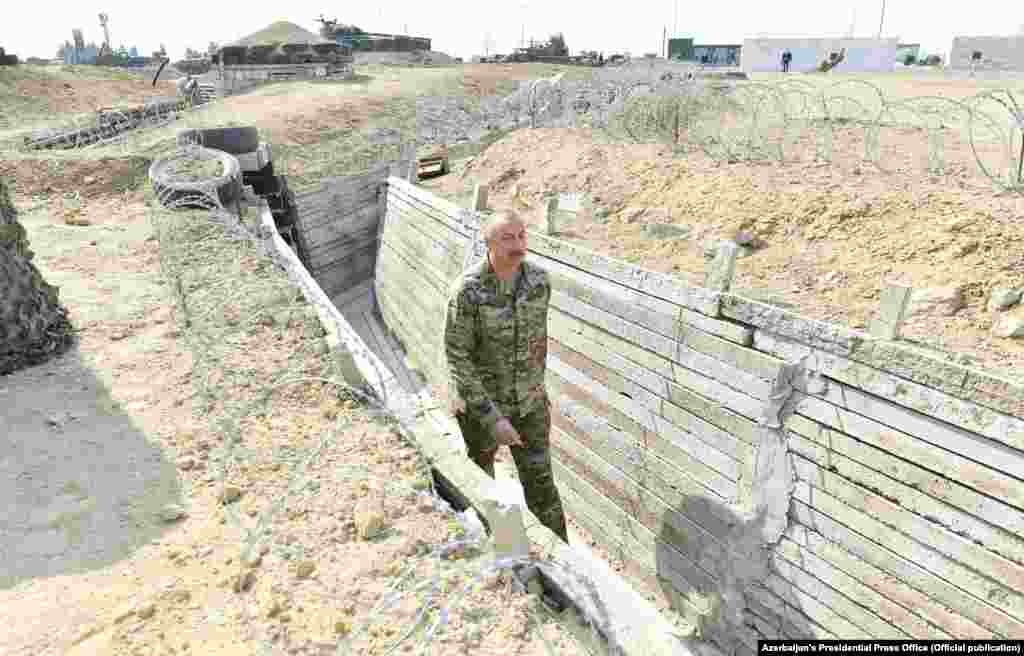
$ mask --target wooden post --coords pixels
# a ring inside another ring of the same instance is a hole
[[[405,172],[405,177],[408,182],[415,184],[418,180],[418,165],[416,155],[416,148],[414,143],[404,144],[401,150],[401,159],[404,165],[408,167]]]
[[[905,286],[893,284],[887,284],[881,292],[879,314],[869,325],[869,333],[873,336],[883,339],[892,340],[898,339],[906,308],[911,294],[912,288]]]
[[[478,184],[474,185],[472,207],[473,211],[480,212],[487,210],[488,194],[488,188],[486,184]]]
[[[556,231],[556,216],[558,211],[559,201],[558,196],[553,197],[548,199],[546,203],[546,210],[545,214],[546,224],[546,234],[550,235],[554,235]]]
[[[730,289],[735,269],[735,264],[739,251],[739,245],[731,241],[724,241],[719,244],[714,258],[709,265],[705,278],[705,288],[720,292],[726,292]]]

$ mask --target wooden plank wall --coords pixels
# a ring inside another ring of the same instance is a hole
[[[1024,420],[1013,404],[1024,398],[1024,387],[944,362],[933,361],[896,343],[877,342],[737,297],[665,284],[664,278],[532,232],[530,260],[547,269],[553,282],[548,386],[555,410],[552,436],[556,476],[570,516],[623,560],[629,573],[653,586],[676,609],[732,654],[754,652],[758,637],[817,638],[1010,638],[1024,635]],[[463,265],[475,224],[457,207],[405,182],[389,179],[385,222],[374,285],[383,317],[430,380],[443,381],[441,339],[446,290]],[[780,540],[760,544],[760,525],[746,506],[773,384],[785,362],[805,363],[782,417],[795,480],[789,502],[789,524]],[[741,604],[736,620],[714,608]],[[824,387],[806,385],[808,373],[820,374]]]
[[[328,296],[332,297],[372,279],[375,267],[380,220],[383,215],[384,188],[387,177],[400,166],[397,162],[385,162],[362,174],[326,179],[316,186],[294,194],[298,212],[297,229],[307,248],[305,265]]]

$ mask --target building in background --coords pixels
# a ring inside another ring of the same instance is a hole
[[[734,67],[739,66],[742,46],[738,44],[695,44],[693,38],[684,37],[668,39],[668,58],[675,60],[689,62],[711,66],[721,66]]]
[[[921,58],[921,48],[920,44],[898,44],[896,54],[896,62],[900,64],[911,65],[917,63]]]
[[[897,60],[898,38],[751,38],[744,40],[741,65],[744,72],[780,72],[782,53],[788,50],[792,55],[790,71],[798,73],[816,70],[824,62],[843,52],[843,60],[833,69],[839,72],[892,72]]]
[[[1024,34],[1008,36],[954,36],[948,64],[950,68],[964,70],[974,68],[996,70],[1024,71]]]

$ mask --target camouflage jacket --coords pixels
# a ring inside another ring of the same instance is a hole
[[[547,272],[523,261],[515,290],[502,295],[500,283],[486,258],[480,263],[470,268],[455,281],[450,291],[445,324],[444,344],[449,376],[449,394],[458,396],[466,403],[466,410],[491,430],[500,417],[526,414],[546,402],[545,376],[547,351],[547,318],[551,289]]]

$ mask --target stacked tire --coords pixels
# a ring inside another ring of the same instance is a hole
[[[196,146],[178,148],[171,156],[153,161],[149,171],[149,177],[161,205],[171,209],[207,209],[235,207],[242,195],[242,176],[238,160],[231,154],[218,150]],[[198,180],[185,179],[175,174],[174,169],[183,160],[189,159],[203,161],[218,161],[221,169],[218,175]]]

